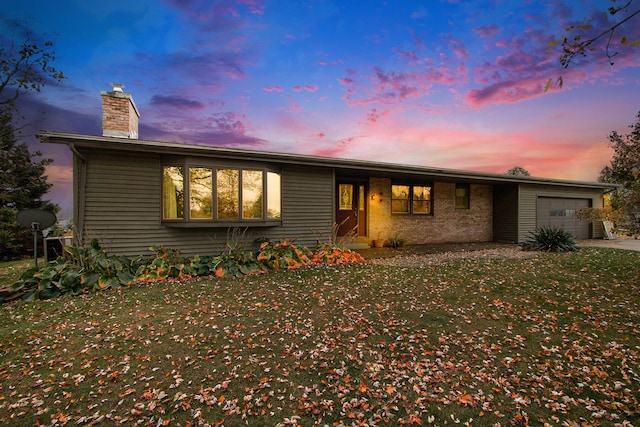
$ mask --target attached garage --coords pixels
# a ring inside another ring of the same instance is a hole
[[[575,219],[574,214],[577,210],[591,207],[591,199],[574,198],[538,197],[537,202],[537,219],[536,228],[547,227],[559,227],[573,234],[574,238],[579,239],[587,239],[591,238],[591,226],[588,222]]]
[[[555,226],[560,227],[572,233],[577,240],[603,238],[602,226],[598,223],[594,224],[574,219],[573,215],[576,210],[584,208],[603,208],[603,199],[602,194],[610,188],[606,184],[596,183],[579,183],[565,182],[564,186],[551,183],[544,185],[526,182],[527,177],[523,177],[521,183],[496,185],[494,189],[494,227],[494,241],[521,242],[530,241],[532,232],[544,226]]]

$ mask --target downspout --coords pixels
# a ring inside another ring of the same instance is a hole
[[[83,244],[84,220],[84,213],[86,189],[86,180],[87,160],[77,149],[74,143],[70,142],[69,141],[68,146],[76,158],[79,159],[78,166],[78,171],[77,196],[78,200],[74,208],[75,222],[76,220],[75,229],[75,233],[74,240],[77,245],[82,246]]]

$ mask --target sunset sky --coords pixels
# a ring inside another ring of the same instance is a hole
[[[50,84],[39,94],[22,97],[21,110],[28,118],[20,137],[55,161],[47,173],[54,187],[49,196],[68,213],[71,205],[69,149],[40,143],[33,136],[39,129],[101,135],[100,90],[111,90],[110,82],[123,83],[140,110],[140,138],[222,146],[502,173],[515,166],[522,166],[534,176],[593,181],[612,157],[607,138],[612,129],[626,134],[640,108],[640,47],[631,50],[617,44],[623,35],[640,41],[640,17],[614,35],[615,65],[611,66],[602,45],[584,61],[562,71],[556,50],[546,53],[548,43],[566,33],[564,28],[595,15],[594,32],[614,22],[598,13],[610,7],[611,1],[317,0],[251,0],[229,1],[179,0],[113,0],[107,2],[31,0],[4,2],[3,15],[27,25],[38,34],[46,33],[54,41],[57,58],[53,65],[67,76],[61,85]],[[544,92],[546,80],[563,75],[564,87]],[[1,37],[13,37],[3,22]]]

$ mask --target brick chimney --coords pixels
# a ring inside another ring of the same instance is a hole
[[[110,83],[113,87],[112,91],[101,91],[102,105],[102,120],[103,136],[138,139],[139,112],[130,93],[123,92],[123,84]]]

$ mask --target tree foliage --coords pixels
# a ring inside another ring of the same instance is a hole
[[[620,188],[612,194],[612,206],[622,211],[626,217],[625,226],[631,228],[633,232],[640,232],[640,224],[638,216],[640,216],[640,182],[638,173],[640,169],[640,111],[636,117],[636,122],[629,126],[632,131],[623,136],[616,131],[610,133],[610,145],[615,152],[609,165],[602,169],[599,179],[603,182],[622,184]]]
[[[52,41],[37,35],[20,21],[3,18],[2,23],[9,31],[11,38],[0,35],[0,112],[4,115],[18,113],[16,100],[26,92],[40,92],[45,85],[51,82],[61,82],[65,77],[62,71],[56,69],[52,64],[56,57]]]
[[[28,208],[45,209],[55,213],[59,207],[42,199],[51,187],[45,174],[45,168],[53,161],[50,159],[33,160],[33,157],[41,157],[42,153],[38,151],[31,153],[25,142],[18,143],[15,134],[14,119],[19,112],[16,102],[25,93],[33,92],[38,93],[47,83],[60,81],[65,78],[62,72],[56,69],[52,64],[55,59],[52,42],[37,35],[21,22],[5,18],[1,22],[12,36],[0,35],[0,142],[2,149],[0,156],[0,258],[15,258],[29,253],[33,243],[30,231],[20,226],[16,219],[17,212]]]
[[[565,29],[567,33],[549,43],[547,53],[554,47],[559,45],[561,49],[559,60],[563,69],[569,68],[572,64],[576,64],[578,60],[603,49],[610,65],[614,66],[614,59],[618,54],[620,49],[624,47],[640,47],[640,40],[633,40],[629,33],[621,33],[622,27],[633,28],[633,26],[629,23],[640,16],[640,6],[632,0],[611,0],[612,4],[607,10],[601,12],[602,22],[597,22],[598,16],[583,19],[581,23],[569,25]],[[558,86],[563,87],[563,80],[561,75],[557,80]],[[552,83],[553,79],[549,79],[544,90],[548,90]]]
[[[9,115],[0,115],[0,144],[2,149],[0,153],[0,259],[16,258],[29,253],[33,245],[31,232],[17,223],[16,216],[18,211],[29,208],[44,209],[55,213],[59,208],[50,202],[42,199],[52,185],[46,182],[45,167],[53,161],[49,159],[33,160],[33,157],[39,157],[43,154],[37,151],[32,154],[25,143],[18,143],[15,138],[11,119]]]
[[[516,176],[530,176],[530,175],[529,171],[522,167],[518,166],[512,168],[506,172],[507,175]]]

